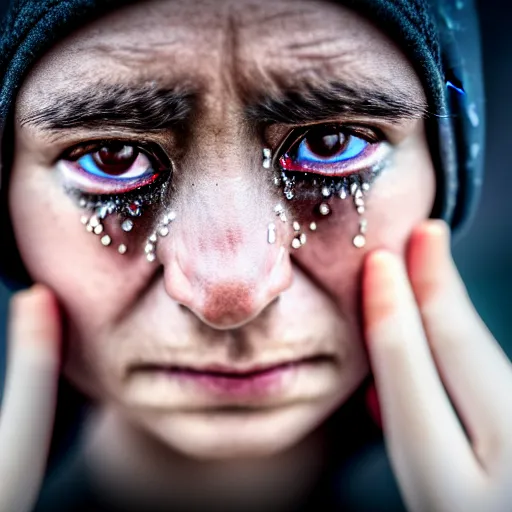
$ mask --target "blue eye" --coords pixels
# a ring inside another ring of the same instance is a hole
[[[370,143],[357,137],[340,133],[333,133],[331,134],[322,134],[314,136],[309,135],[305,137],[299,145],[296,153],[295,160],[297,162],[336,163],[352,159],[360,156]]]
[[[347,174],[355,166],[357,171],[363,167],[367,158],[379,144],[374,140],[377,136],[369,134],[366,138],[354,134],[335,126],[322,126],[309,129],[293,146],[289,148],[279,161],[281,169],[285,171],[292,171],[311,172],[329,175]]]
[[[169,170],[170,164],[161,150],[148,148],[148,153],[153,155],[152,159],[136,145],[132,145],[119,141],[109,141],[100,145],[92,143],[88,146],[82,147],[72,151],[67,158],[60,159],[58,167],[65,181],[70,185],[91,193],[123,193],[152,183],[161,173]],[[167,166],[162,162],[168,162]]]
[[[102,147],[97,151],[86,154],[76,161],[82,170],[90,174],[101,178],[121,180],[130,180],[142,177],[148,173],[153,172],[151,164],[146,156],[133,146],[121,144],[110,144],[112,145]]]

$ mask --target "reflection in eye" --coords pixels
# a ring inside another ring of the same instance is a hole
[[[162,160],[155,152],[149,156],[135,145],[119,141],[111,141],[94,145],[89,145],[73,150],[60,160],[57,166],[66,184],[73,187],[78,188],[85,192],[101,194],[119,194],[139,188],[154,182],[161,172],[170,167],[163,165]]]
[[[387,144],[378,135],[367,130],[363,134],[362,131],[338,126],[319,126],[308,130],[296,141],[292,145],[279,159],[280,168],[284,171],[296,171],[317,173],[326,176],[344,176],[369,168],[378,163],[378,159],[382,157],[382,149],[386,149]]]

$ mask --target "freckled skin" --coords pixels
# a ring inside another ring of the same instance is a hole
[[[108,407],[114,406],[130,421],[171,448],[199,459],[273,454],[298,443],[348,398],[369,372],[360,324],[359,298],[361,269],[366,253],[381,246],[402,254],[412,227],[430,214],[434,196],[434,175],[422,119],[380,126],[394,144],[389,167],[376,180],[365,198],[368,227],[366,248],[358,250],[351,245],[360,221],[351,199],[329,199],[333,215],[320,219],[312,210],[285,200],[261,166],[261,149],[269,144],[244,124],[240,94],[240,80],[270,88],[275,72],[292,81],[317,73],[404,88],[423,98],[422,86],[402,53],[377,29],[348,10],[330,3],[282,0],[186,2],[182,0],[134,4],[97,21],[55,46],[30,72],[16,102],[16,119],[23,118],[34,106],[42,107],[55,90],[77,91],[86,83],[155,79],[164,84],[180,79],[204,85],[197,112],[176,164],[173,194],[161,208],[178,213],[168,236],[157,241],[157,263],[149,266],[140,247],[126,234],[129,255],[120,256],[113,247],[106,249],[79,222],[81,211],[63,191],[52,164],[69,145],[96,138],[98,134],[65,135],[59,142],[49,142],[44,133],[16,123],[15,154],[10,192],[11,214],[22,257],[35,280],[48,284],[56,292],[68,319],[66,374],[72,382]],[[186,393],[178,387],[133,386],[126,382],[127,366],[141,360],[201,366],[211,364],[252,366],[318,354],[329,354],[337,364],[300,377],[294,388],[261,404],[254,419],[226,416],[211,423],[211,409],[204,397]],[[294,230],[277,219],[273,207],[280,202],[305,226],[317,222],[316,233],[307,231],[308,243],[297,252],[289,249]],[[276,244],[267,244],[268,223],[276,223]],[[173,154],[175,134],[162,137],[164,149]],[[279,139],[289,128],[278,126],[272,137]],[[157,413],[146,404],[166,403]],[[199,411],[188,415],[184,404]]]

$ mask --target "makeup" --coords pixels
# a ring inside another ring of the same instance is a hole
[[[293,130],[278,148],[273,158],[274,181],[278,186],[287,202],[300,201],[317,202],[311,214],[324,219],[333,213],[334,199],[344,200],[350,197],[360,219],[358,232],[352,239],[353,246],[359,249],[365,246],[368,224],[365,218],[366,204],[364,194],[370,191],[371,185],[384,169],[390,152],[390,146],[383,137],[373,130],[363,127],[348,127],[337,125],[322,125]],[[292,242],[292,248],[300,248],[300,237],[295,236]],[[309,225],[309,230],[315,232],[318,228],[317,223],[313,221]]]
[[[327,203],[323,202],[318,205],[318,212],[323,216],[327,216],[331,213],[331,209],[329,205]]]
[[[263,168],[267,169],[271,169],[272,159],[272,153],[270,149],[271,148],[264,148],[263,151],[263,160],[262,164]]]
[[[108,235],[106,235],[101,238],[101,244],[104,246],[109,246],[112,242],[112,240],[110,236]]]
[[[274,244],[276,241],[276,226],[274,223],[270,223],[268,226],[268,231],[267,240],[269,244]]]
[[[359,216],[361,217],[359,221],[359,232],[353,239],[353,244],[357,249],[363,248],[366,244],[367,220],[361,216],[365,213],[365,205],[362,186],[360,187],[355,184],[353,184],[351,188],[351,194],[354,201],[354,205]],[[366,186],[367,190],[369,190],[369,186]]]
[[[57,163],[56,167],[65,190],[75,201],[80,208],[88,212],[79,218],[87,232],[98,236],[101,244],[106,247],[113,245],[117,247],[117,251],[121,256],[129,252],[125,240],[115,240],[134,230],[136,221],[154,205],[160,204],[168,194],[173,165],[165,153],[159,146],[145,142],[137,142],[106,140],[97,140],[78,145],[66,152]],[[111,215],[116,216],[121,229],[115,234],[106,232],[107,225],[104,221]],[[169,232],[168,223],[164,220],[157,228],[158,236],[167,236]],[[146,241],[145,250],[148,261],[154,261],[156,256]],[[149,221],[145,221],[143,225],[147,227]]]
[[[294,232],[294,237],[292,241],[292,248],[297,249],[298,249],[304,245],[305,245],[306,241],[307,241],[307,237],[305,233],[301,232],[301,225],[296,221],[294,221],[292,225]]]
[[[305,233],[301,233],[301,225],[296,221],[292,221],[292,227],[294,231],[294,236],[291,243],[291,247],[294,249],[299,249],[306,243],[307,239]],[[263,154],[263,161],[262,166],[266,169],[271,169],[272,153],[269,148],[264,148],[262,152]],[[288,222],[286,210],[283,205],[279,203],[274,208],[274,212],[284,224]],[[276,240],[276,227],[274,223],[268,225],[268,231],[267,240],[269,244],[274,244]]]
[[[294,237],[291,244],[293,249],[299,249],[301,246],[302,245],[299,238],[295,237]]]
[[[175,211],[168,211],[162,216],[158,225],[156,229],[149,237],[146,243],[145,250],[147,260],[151,263],[156,260],[156,246],[158,241],[158,237],[166,237],[170,232],[170,224],[175,220],[177,216]]]
[[[130,232],[133,228],[134,224],[132,220],[128,219],[126,219],[121,223],[121,227],[124,232]]]
[[[274,207],[274,211],[279,218],[283,223],[286,223],[287,222],[287,218],[286,211],[282,204],[279,204]]]
[[[152,262],[155,261],[156,257],[156,243],[157,239],[155,234],[154,234],[152,235],[151,235],[146,244],[144,250],[145,251],[148,262]]]
[[[89,194],[70,187],[66,188],[67,193],[74,199],[78,206],[89,212],[80,217],[80,222],[84,225],[87,232],[100,236],[100,242],[103,246],[108,247],[114,244],[113,236],[105,232],[106,228],[103,221],[112,215],[116,215],[122,232],[129,234],[134,228],[136,219],[141,217],[150,207],[162,201],[168,189],[168,181],[159,179],[152,184],[123,194],[109,195]],[[144,252],[149,263],[156,260],[156,244],[158,237],[166,237],[170,231],[169,225],[176,217],[176,213],[171,211],[164,214],[157,225],[156,229],[148,238],[144,246]],[[121,255],[125,255],[128,251],[128,246],[124,241],[117,246],[117,252]]]

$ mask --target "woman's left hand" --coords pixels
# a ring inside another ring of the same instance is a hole
[[[431,220],[423,223],[415,229],[409,244],[405,266],[400,257],[381,250],[371,253],[367,258],[363,280],[363,304],[365,323],[365,333],[379,401],[386,444],[393,469],[406,505],[410,511],[463,512],[510,512],[512,508],[512,365],[473,307],[451,257],[448,228],[444,222]]]

